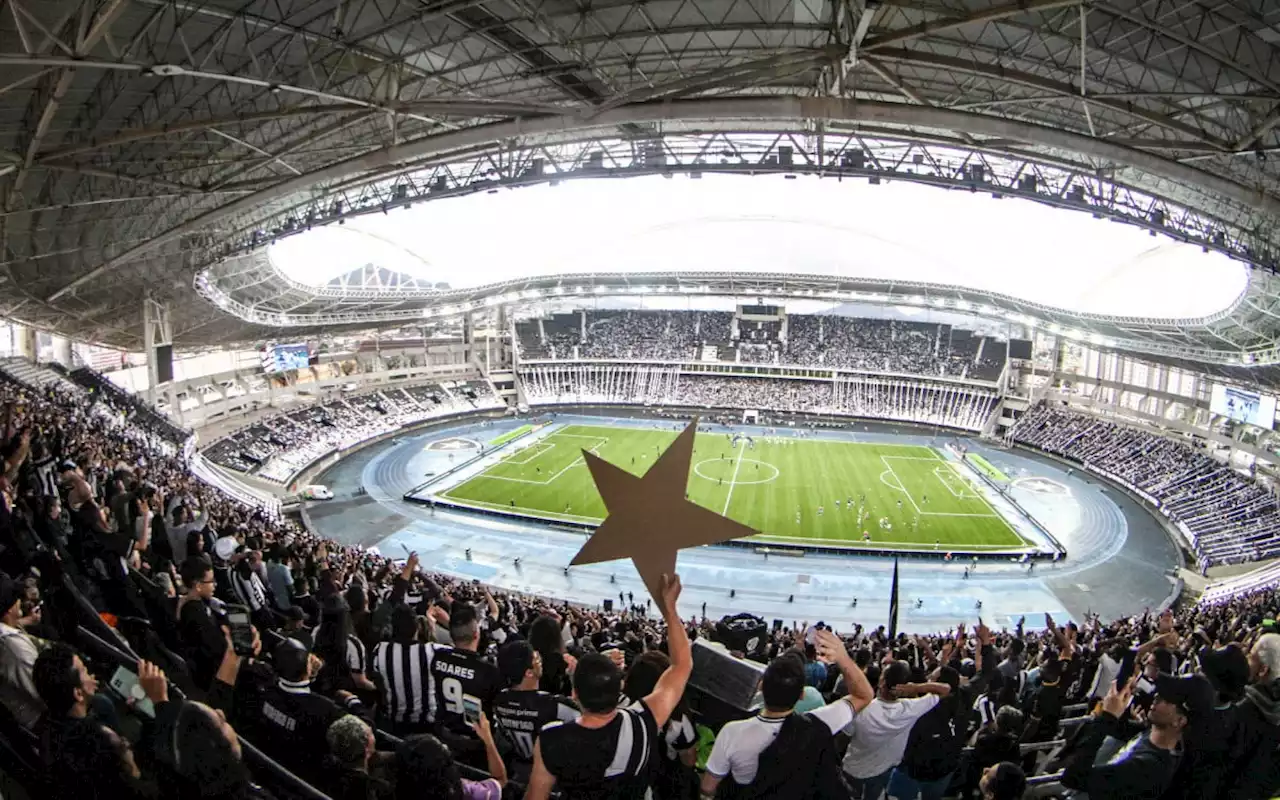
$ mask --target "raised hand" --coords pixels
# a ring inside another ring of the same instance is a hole
[[[664,574],[662,578],[662,596],[664,607],[674,615],[676,612],[676,605],[682,590],[682,585],[681,580],[678,574],[674,573],[670,574]]]
[[[820,659],[831,664],[843,665],[851,660],[842,640],[832,631],[824,629],[816,631],[815,640],[815,648]]]
[[[138,682],[147,697],[154,704],[167,702],[167,680],[163,671],[156,665],[141,659],[138,663]]]
[[[1134,675],[1123,687],[1119,686],[1113,681],[1111,687],[1103,701],[1102,707],[1104,711],[1118,718],[1122,716],[1132,700],[1132,695],[1138,676]]]

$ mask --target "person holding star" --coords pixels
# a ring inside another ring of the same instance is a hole
[[[618,708],[622,697],[623,671],[613,659],[596,652],[580,658],[573,676],[573,698],[583,710],[578,720],[550,722],[542,728],[534,747],[534,762],[524,800],[546,800],[557,787],[563,797],[643,797],[648,787],[654,755],[665,745],[661,731],[682,697],[692,669],[692,646],[676,607],[682,586],[677,574],[663,574],[659,603],[667,629],[670,666],[662,675],[651,693],[628,707]]]

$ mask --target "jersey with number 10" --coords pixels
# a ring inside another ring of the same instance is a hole
[[[453,732],[470,736],[474,732],[465,720],[463,696],[467,694],[478,699],[486,713],[492,720],[494,700],[503,683],[499,670],[476,653],[445,646],[438,646],[433,649],[430,670],[433,693],[433,720]]]
[[[511,760],[518,766],[531,766],[533,759],[533,750],[538,734],[546,724],[557,721],[571,722],[580,716],[578,710],[568,698],[537,690],[506,689],[498,694],[494,707],[494,721],[497,729],[510,746],[513,755]]]

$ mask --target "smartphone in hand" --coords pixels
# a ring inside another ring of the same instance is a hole
[[[135,673],[122,666],[117,668],[111,679],[109,684],[119,697],[126,701],[132,701],[132,708],[146,717],[154,719],[155,715],[155,710],[153,702],[148,698]]]

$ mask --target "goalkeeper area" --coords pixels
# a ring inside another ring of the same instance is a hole
[[[931,447],[911,444],[866,443],[802,437],[698,432],[687,491],[692,501],[761,531],[758,541],[817,547],[850,547],[990,551],[1013,550],[1032,546],[987,498],[986,490],[968,468]],[[634,474],[643,475],[679,431],[622,426],[567,425],[526,443],[514,443],[511,451],[434,496],[444,503],[576,525],[597,525],[607,514],[581,452],[585,449]]]

